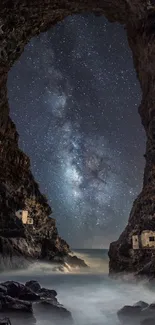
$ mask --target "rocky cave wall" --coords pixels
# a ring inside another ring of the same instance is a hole
[[[46,30],[69,15],[84,12],[92,12],[97,15],[105,15],[112,22],[118,22],[124,25],[133,55],[134,64],[142,90],[142,100],[139,110],[143,125],[146,131],[147,138],[146,155],[145,153],[146,163],[143,188],[141,193],[134,203],[129,219],[128,225],[118,240],[110,245],[109,255],[110,259],[110,273],[123,271],[136,270],[140,268],[143,260],[147,259],[145,252],[141,253],[139,257],[131,250],[131,237],[133,233],[139,232],[144,228],[151,228],[155,227],[155,207],[154,203],[155,193],[155,112],[154,108],[155,90],[154,82],[155,78],[155,3],[151,0],[46,0],[1,0],[0,3],[0,232],[9,224],[9,229],[17,229],[17,221],[14,216],[14,211],[19,207],[28,209],[30,213],[34,216],[35,232],[38,232],[43,241],[34,241],[34,231],[32,231],[32,235],[27,233],[22,225],[19,226],[19,236],[23,240],[18,241],[12,237],[6,237],[4,233],[0,233],[0,249],[1,255],[7,255],[11,250],[11,254],[23,254],[24,251],[27,256],[41,256],[42,252],[42,247],[49,246],[53,254],[65,254],[69,251],[69,247],[58,235],[54,220],[48,218],[51,212],[51,210],[46,199],[40,192],[31,172],[29,158],[18,148],[18,135],[14,124],[9,117],[9,111],[7,93],[7,74],[11,67],[21,54],[25,46],[32,37]],[[30,235],[31,250],[27,239]],[[44,249],[44,256],[51,255]],[[50,237],[47,233],[47,228],[51,230]],[[44,242],[46,237],[48,244]],[[40,226],[44,223],[44,227]]]

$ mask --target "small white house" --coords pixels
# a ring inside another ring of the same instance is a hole
[[[21,221],[22,219],[22,223],[25,224],[33,224],[33,218],[29,217],[28,215],[28,211],[24,210],[19,210],[15,212],[16,217],[18,217]]]
[[[145,230],[139,235],[133,235],[132,238],[132,246],[134,250],[139,249],[147,249],[145,248],[155,249],[155,231]]]

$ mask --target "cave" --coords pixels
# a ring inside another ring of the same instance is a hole
[[[30,39],[42,32],[46,31],[69,15],[88,12],[94,13],[96,15],[104,15],[111,22],[116,22],[122,24],[126,31],[129,45],[132,52],[134,65],[141,89],[142,93],[142,99],[139,109],[142,124],[145,130],[147,139],[145,157],[146,163],[144,172],[143,189],[134,203],[129,218],[128,224],[118,240],[110,245],[109,253],[110,263],[110,273],[125,271],[136,271],[141,268],[142,258],[141,254],[145,257],[145,252],[134,256],[130,253],[132,246],[132,236],[136,231],[141,232],[148,222],[151,231],[151,220],[153,225],[154,207],[153,203],[155,196],[155,146],[154,142],[155,134],[155,113],[153,101],[155,96],[154,83],[155,78],[154,74],[155,46],[154,47],[155,2],[147,0],[114,0],[110,1],[104,0],[83,0],[67,1],[62,0],[56,1],[47,0],[43,1],[39,0],[21,0],[20,2],[16,0],[3,0],[0,4],[0,36],[1,40],[0,55],[0,144],[1,147],[0,154],[1,163],[0,166],[0,177],[2,186],[0,219],[1,227],[5,228],[9,218],[11,221],[14,216],[14,207],[19,206],[32,211],[32,215],[37,211],[37,221],[34,217],[34,226],[41,236],[37,241],[37,250],[34,242],[31,248],[31,257],[39,257],[42,253],[42,243],[47,235],[48,228],[50,227],[54,234],[51,245],[54,245],[59,255],[68,253],[69,249],[68,245],[58,235],[54,220],[48,218],[51,212],[46,197],[40,193],[39,187],[32,174],[30,168],[30,159],[18,148],[18,140],[19,136],[16,130],[16,127],[9,116],[9,108],[7,94],[7,75],[14,63],[20,56]],[[16,251],[18,246],[18,255],[29,254],[27,246],[26,239],[14,247]],[[4,238],[3,240],[8,252],[13,250],[13,243]],[[49,251],[44,255],[52,256]]]

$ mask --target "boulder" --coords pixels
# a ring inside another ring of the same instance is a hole
[[[21,299],[19,300],[36,301],[40,299],[40,297],[28,287],[20,283],[13,281],[7,281],[3,283],[1,283],[0,288],[2,288],[2,291],[0,291],[1,292],[4,292],[2,293],[11,297]],[[4,291],[3,289],[4,287],[5,289]]]
[[[26,290],[24,290],[24,291],[20,293],[18,297],[20,300],[29,301],[33,302],[36,301],[40,300],[40,296],[31,291],[26,292]]]
[[[58,319],[62,321],[66,320],[67,325],[72,322],[72,318],[71,314],[68,310],[58,303],[56,296],[57,296],[57,292],[54,290],[45,288],[41,288],[40,284],[36,280],[32,280],[25,283],[25,285],[17,282],[11,281],[7,281],[0,284],[1,291],[0,294],[0,314],[5,316],[6,312],[8,317],[16,324],[17,318],[20,324],[25,325],[30,324],[32,325],[36,323],[36,320],[33,314],[32,304],[34,301],[35,303],[33,306],[37,311],[37,314],[42,318],[42,322],[49,320],[49,316],[53,319]]]
[[[143,301],[138,301],[138,302],[133,305],[133,306],[137,306],[141,307],[141,309],[145,308],[149,306],[149,304]]]
[[[57,292],[56,291],[51,289],[41,288],[38,293],[38,294],[40,297],[41,298],[45,298],[43,299],[49,298],[53,300],[53,299],[57,300],[55,297],[57,296]]]
[[[70,312],[60,304],[59,303],[55,303],[54,305],[53,301],[49,301],[51,300],[47,301],[41,301],[35,305],[36,310],[38,315],[39,315],[45,320],[49,318],[50,317],[54,320],[59,320],[67,321],[67,325],[72,324],[73,322],[72,316]]]
[[[148,307],[150,310],[154,310],[155,312],[155,303],[151,303]]]
[[[0,312],[16,311],[32,313],[32,303],[30,302],[19,300],[20,299],[9,297],[11,296],[1,294],[0,297]]]
[[[35,280],[31,280],[31,281],[26,282],[25,286],[29,288],[32,292],[37,293],[37,298],[39,295],[39,298],[46,299],[50,299],[56,301],[58,300],[55,297],[57,296],[57,292],[54,290],[53,289],[41,288],[40,284],[36,281]]]
[[[124,324],[128,323],[132,324],[151,325],[155,325],[155,303],[150,304],[150,305],[143,301],[140,301],[138,302],[132,306],[125,306],[119,310],[117,314],[120,321]]]
[[[142,312],[143,319],[154,318],[155,321],[155,303],[151,303],[153,304],[148,305],[148,307],[143,309]]]
[[[117,312],[118,317],[121,321],[124,317],[127,318],[125,317],[130,317],[130,318],[132,317],[139,316],[141,312],[142,309],[141,306],[130,306],[126,305]]]
[[[27,287],[30,288],[33,292],[38,293],[38,292],[41,288],[40,284],[37,282],[39,281],[31,280],[25,283],[26,288]]]
[[[0,284],[3,289],[3,287],[6,288],[6,294],[9,296],[14,297],[18,297],[20,293],[24,290],[24,285],[14,281],[8,281],[4,282]]]

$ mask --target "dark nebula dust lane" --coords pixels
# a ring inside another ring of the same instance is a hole
[[[20,146],[31,158],[32,171],[40,184],[41,190],[46,194],[53,209],[53,216],[56,220],[60,234],[69,242],[72,247],[105,247],[119,235],[126,223],[133,201],[141,189],[144,163],[143,155],[145,150],[145,135],[137,112],[141,97],[140,87],[134,71],[131,52],[128,46],[124,28],[116,24],[111,24],[103,17],[98,17],[91,14],[70,16],[50,30],[34,38],[26,47],[20,59],[9,72],[8,88],[11,116],[17,127],[20,137]]]

